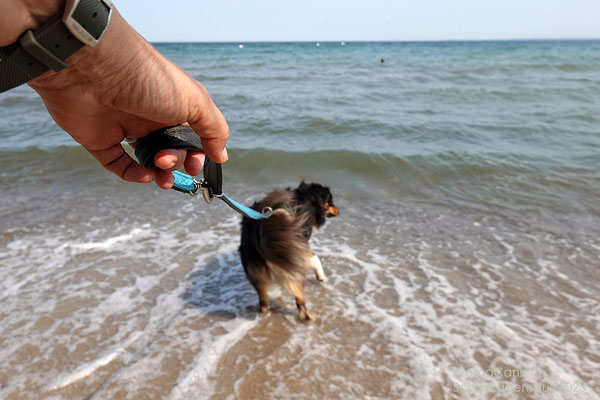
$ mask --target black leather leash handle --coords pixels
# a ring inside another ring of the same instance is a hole
[[[186,149],[199,151],[203,151],[200,138],[193,129],[187,126],[172,126],[155,131],[144,137],[138,139],[136,143],[135,155],[140,163],[148,169],[154,168],[154,158],[159,151],[166,149]],[[222,174],[221,165],[206,157],[203,169],[204,180],[210,190],[211,195],[222,195]]]

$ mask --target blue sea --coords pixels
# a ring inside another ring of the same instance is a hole
[[[240,216],[219,201],[209,205],[201,199],[149,185],[126,183],[106,171],[54,123],[34,91],[25,86],[0,94],[0,399],[600,399],[600,40],[462,42],[160,43],[154,46],[204,85],[230,124],[229,160],[223,167],[225,193],[248,205],[273,189],[297,186],[301,179],[330,186],[340,213],[313,236],[311,246],[321,259],[328,281],[322,284],[310,273],[306,284],[307,305],[317,322],[299,323],[293,299],[278,287],[271,288],[272,310],[259,314],[256,295],[246,279],[238,255]]]

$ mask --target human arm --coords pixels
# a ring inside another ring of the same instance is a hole
[[[227,158],[225,147],[229,131],[226,121],[202,85],[164,57],[137,33],[115,9],[107,32],[96,47],[86,46],[67,59],[67,68],[59,72],[49,71],[28,83],[42,98],[48,110],[56,122],[99,161],[105,168],[127,181],[148,182],[153,178],[160,187],[169,188],[172,184],[171,171],[183,165],[190,174],[197,175],[202,169],[203,157],[201,153],[182,150],[163,150],[155,157],[155,165],[162,169],[153,168],[152,174],[129,157],[120,144],[125,137],[140,137],[162,127],[178,124],[188,124],[200,135],[205,153],[217,162],[224,162]],[[0,46],[13,43],[24,30],[36,28],[65,6],[62,0],[0,0],[1,9],[9,11],[0,15]]]

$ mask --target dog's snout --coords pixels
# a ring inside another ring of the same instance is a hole
[[[327,210],[326,213],[327,217],[334,217],[338,215],[339,213],[339,212],[338,208],[334,206],[330,206]]]

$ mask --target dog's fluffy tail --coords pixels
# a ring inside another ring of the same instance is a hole
[[[268,206],[273,209],[272,215],[267,219],[260,222],[258,250],[267,263],[275,280],[295,295],[302,289],[297,285],[303,285],[307,268],[307,258],[311,253],[304,232],[307,215],[293,205],[293,193],[286,191],[274,191],[259,203],[259,211]]]

